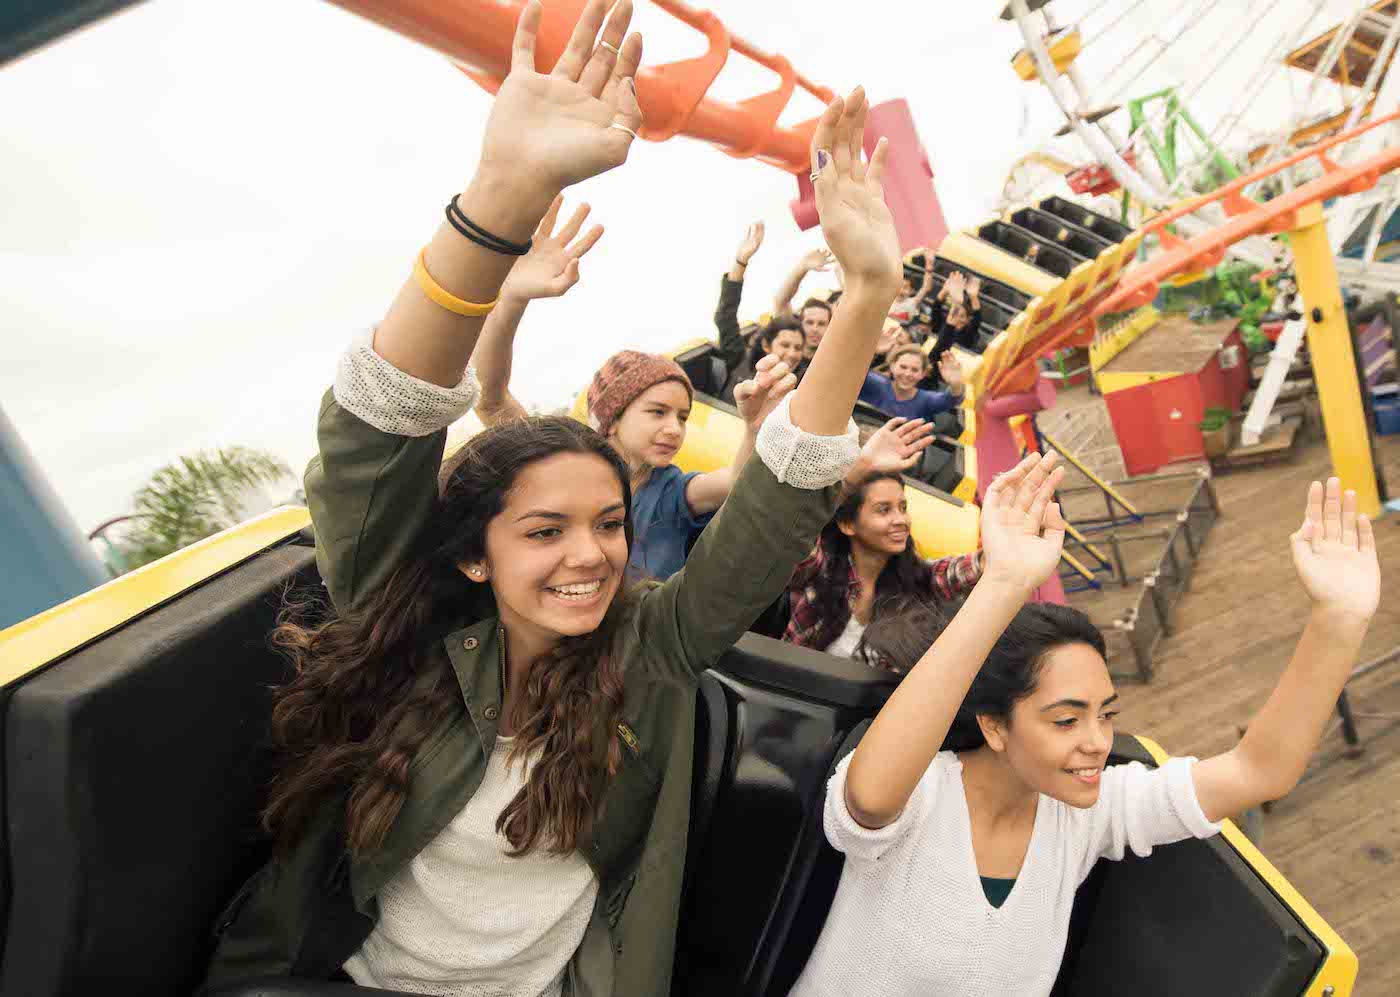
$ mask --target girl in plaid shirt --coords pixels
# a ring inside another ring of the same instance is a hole
[[[968,594],[981,576],[981,552],[926,562],[916,554],[911,538],[908,504],[900,471],[912,465],[929,442],[929,427],[921,420],[893,419],[871,438],[846,481],[846,494],[830,524],[822,531],[813,553],[796,568],[789,584],[790,619],[783,638],[793,643],[843,656],[864,656],[862,633],[873,620],[911,602],[936,605]],[[870,657],[872,664],[888,665]]]

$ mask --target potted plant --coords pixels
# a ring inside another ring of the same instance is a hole
[[[1204,454],[1209,460],[1223,456],[1228,452],[1230,444],[1231,411],[1222,407],[1212,407],[1205,410],[1202,421],[1198,425],[1202,433]]]

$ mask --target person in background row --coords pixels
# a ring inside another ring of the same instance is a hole
[[[964,381],[960,365],[954,354],[946,353],[939,358],[938,370],[948,390],[931,391],[918,387],[928,372],[929,361],[920,346],[907,345],[894,348],[888,358],[888,375],[872,371],[867,376],[859,398],[890,416],[930,420],[939,413],[949,411],[961,404]]]
[[[1298,783],[1350,676],[1380,597],[1380,573],[1372,526],[1336,478],[1309,489],[1301,527],[1290,539],[1294,566],[1311,605],[1300,640],[1275,689],[1232,750],[1206,759],[1174,758],[1154,770],[1137,763],[1109,766],[1118,700],[1105,660],[1104,637],[1081,611],[1026,600],[1057,569],[1067,527],[1053,496],[1063,476],[1054,456],[1033,454],[989,486],[980,514],[985,563],[981,579],[954,617],[923,610],[885,617],[864,636],[871,649],[907,672],[852,754],[839,762],[827,789],[824,820],[826,839],[846,857],[835,899],[792,997],[896,997],[953,993],[1048,997],[1061,967],[1076,892],[1099,860],[1149,855],[1156,847],[1217,834],[1222,820],[1286,795]]]
[[[930,356],[940,357],[955,344],[971,351],[976,347],[981,324],[980,277],[967,278],[961,271],[955,271],[945,282],[936,298],[932,323],[936,338]]]
[[[674,359],[627,349],[611,356],[596,373],[586,394],[590,423],[613,447],[631,471],[634,536],[629,556],[628,575],[631,581],[668,578],[683,567],[690,544],[724,502],[753,450],[764,412],[736,396],[736,404],[746,429],[731,466],[712,472],[683,472],[673,462],[684,443],[693,400],[693,386]],[[774,358],[760,367],[780,380],[790,372]]]
[[[877,345],[876,353],[872,360],[871,370],[888,375],[889,358],[901,347],[912,345],[914,341],[909,329],[891,318],[886,320]]]
[[[810,273],[819,273],[832,271],[835,261],[830,251],[824,248],[817,248],[804,255],[785,279],[775,296],[772,313],[775,318],[794,314],[801,322],[806,342],[806,354],[809,358],[813,355],[832,319],[833,305],[816,297],[809,297],[795,313],[792,308],[792,302],[803,279]]]
[[[932,292],[934,284],[934,272],[931,263],[933,256],[932,252],[926,248],[921,251],[930,263],[925,269],[923,277],[917,289],[909,277],[905,276],[901,296],[891,309],[890,317],[901,323],[906,323],[919,318],[923,304]]]
[[[920,420],[891,419],[866,445],[858,462],[846,478],[844,497],[831,522],[823,529],[813,553],[798,566],[789,585],[790,618],[783,640],[844,657],[856,657],[887,668],[891,663],[868,654],[861,638],[871,622],[921,606],[939,606],[970,591],[982,573],[981,557],[975,553],[926,562],[915,553],[908,504],[901,473],[914,465],[931,441],[932,426]]]
[[[806,370],[805,336],[800,322],[792,316],[774,316],[769,323],[747,338],[741,332],[738,316],[745,272],[748,264],[763,242],[764,224],[760,221],[750,226],[738,248],[731,269],[722,279],[721,292],[714,319],[719,336],[720,355],[726,365],[727,379],[719,398],[732,404],[736,386],[753,376],[763,356],[774,355],[794,373],[799,383]]]

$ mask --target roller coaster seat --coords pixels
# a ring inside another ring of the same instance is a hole
[[[270,767],[264,754],[270,686],[286,678],[286,665],[265,640],[287,585],[317,585],[312,548],[295,535],[132,618],[99,638],[34,668],[2,690],[4,879],[0,891],[5,930],[0,992],[28,997],[73,997],[114,992],[187,997],[199,984],[225,904],[268,852],[254,820]],[[895,679],[854,662],[749,634],[701,678],[698,688],[692,826],[677,950],[676,997],[783,995],[798,976],[821,929],[841,872],[841,858],[826,843],[820,826],[825,784],[837,760],[855,746]],[[1226,993],[1239,997],[1296,997],[1326,954],[1301,921],[1229,843],[1218,838],[1160,849],[1149,859],[1104,864],[1081,892],[1058,993],[1070,997]],[[220,997],[329,997],[367,992],[345,984],[285,980],[247,983]],[[1133,738],[1115,744],[1115,761],[1152,757]]]

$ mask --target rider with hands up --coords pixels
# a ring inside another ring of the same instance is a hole
[[[840,763],[828,787],[824,824],[828,840],[848,858],[823,932],[794,996],[953,993],[1050,994],[1060,967],[1075,892],[1099,859],[1117,860],[1183,839],[1217,834],[1222,819],[1286,794],[1298,781],[1349,675],[1379,598],[1380,580],[1372,527],[1336,479],[1310,487],[1302,527],[1290,538],[1295,566],[1312,606],[1302,637],[1275,690],[1234,749],[1208,759],[1174,758],[1152,771],[1137,763],[1105,767],[1113,741],[1116,697],[1104,658],[1104,638],[1082,613],[1063,606],[1025,602],[1057,568],[1067,527],[1053,496],[1063,474],[1054,455],[1031,455],[988,487],[982,511],[984,575],[955,617],[911,613],[865,635],[870,647],[912,666],[853,753]],[[912,934],[937,937],[937,944],[910,947],[898,942]]]

